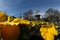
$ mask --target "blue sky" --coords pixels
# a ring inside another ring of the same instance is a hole
[[[30,9],[34,10],[36,8],[40,10],[42,15],[48,8],[52,8],[60,10],[60,0],[0,0],[0,11],[2,11],[6,12],[7,15],[11,15],[14,16],[19,17],[19,15],[29,10]]]

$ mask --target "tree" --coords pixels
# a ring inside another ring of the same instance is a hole
[[[59,11],[55,9],[49,8],[46,12],[44,16],[46,17],[44,18],[46,18],[50,21],[48,22],[53,22],[54,23],[59,21],[57,20],[60,20],[59,18],[60,16],[59,17],[60,13]]]
[[[34,11],[30,10],[28,11],[23,14],[23,18],[29,20],[34,20],[33,12]]]
[[[35,13],[34,14],[36,15],[34,15],[36,19],[36,20],[40,20],[40,15],[41,17],[40,12],[40,10],[36,9]]]

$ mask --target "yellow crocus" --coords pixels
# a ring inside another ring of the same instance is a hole
[[[44,25],[46,26],[41,26],[40,30],[41,34],[41,36],[44,38],[42,39],[49,40],[54,40],[54,36],[58,36],[58,31],[56,30],[54,25]]]
[[[5,21],[6,17],[6,14],[4,12],[0,12],[0,22]]]

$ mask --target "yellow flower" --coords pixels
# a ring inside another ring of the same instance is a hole
[[[44,24],[44,22],[41,22],[41,24]]]
[[[30,24],[30,21],[18,18],[16,18],[11,22],[19,22],[21,24]]]
[[[45,24],[45,21],[41,21],[41,24]]]
[[[8,16],[8,22],[12,21],[11,20],[11,16]]]
[[[20,18],[16,18],[11,22],[18,22],[22,20]]]
[[[41,35],[43,38],[43,39],[48,40],[54,40],[54,36],[57,36],[58,35],[58,31],[55,29],[54,24],[49,24],[51,25],[42,25],[40,29]],[[49,37],[48,38],[48,36],[49,36]]]
[[[59,26],[55,26],[55,28],[59,28]]]
[[[55,27],[55,25],[53,23],[49,24],[53,27]]]
[[[6,14],[4,12],[0,12],[0,22],[3,21],[5,21],[6,17]]]
[[[34,27],[35,26],[35,22],[31,21],[32,27]]]
[[[22,24],[30,24],[30,21],[26,20],[21,21],[24,23]]]
[[[46,22],[46,26],[47,25],[50,23]]]

